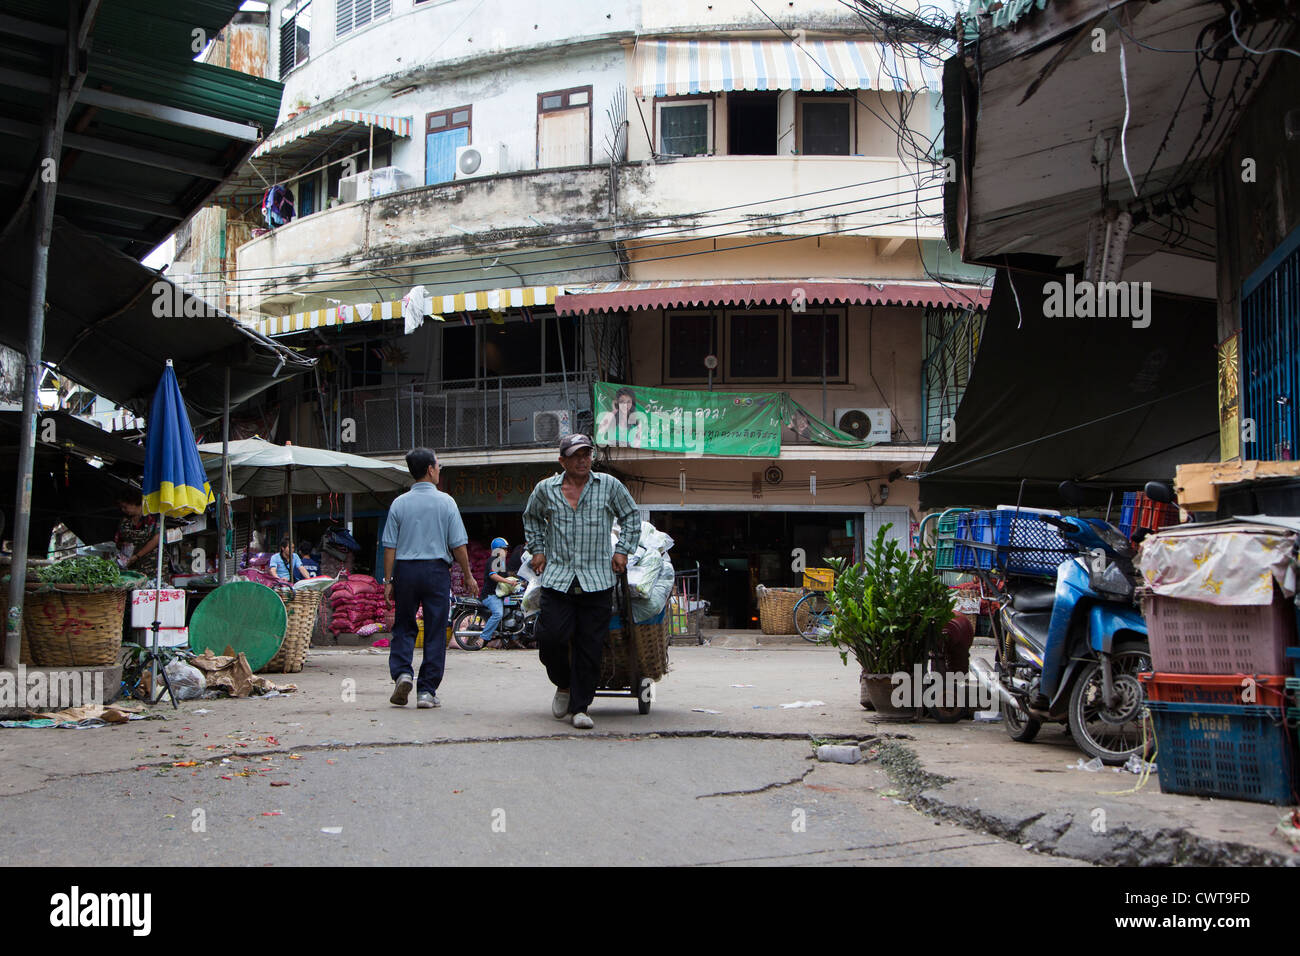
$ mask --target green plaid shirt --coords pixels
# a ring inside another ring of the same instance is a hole
[[[619,480],[608,474],[593,472],[582,491],[576,510],[566,500],[561,486],[564,474],[541,480],[533,490],[523,516],[527,548],[531,554],[544,553],[547,562],[542,577],[542,586],[566,592],[576,577],[584,591],[598,591],[613,587],[611,534],[613,521],[617,517],[621,529],[617,552],[628,555],[636,550],[641,534],[640,515],[633,497]]]

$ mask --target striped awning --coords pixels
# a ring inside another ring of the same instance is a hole
[[[402,299],[389,301],[337,306],[279,316],[265,316],[258,322],[258,330],[267,335],[285,335],[325,327],[404,318]],[[431,296],[430,314],[435,321],[444,321],[447,314],[481,311],[503,311],[507,309],[551,305],[565,292],[562,286],[510,288]]]
[[[275,153],[306,137],[318,135],[331,136],[352,127],[373,127],[390,131],[394,136],[410,138],[412,120],[408,117],[397,117],[355,110],[342,110],[316,118],[302,125],[293,126],[271,136],[261,143],[251,155],[255,159]]]
[[[782,280],[663,280],[596,283],[566,287],[563,294],[556,300],[556,314],[573,315],[608,311],[762,304],[782,305],[794,303],[838,303],[950,308],[987,308],[990,292],[980,285],[915,281],[808,278]]]
[[[756,39],[750,40],[642,40],[636,45],[634,66],[636,96],[672,96],[740,90],[749,91],[778,90],[813,91],[860,90],[941,90],[941,55],[924,58],[902,54],[889,44],[851,40],[806,40],[799,44],[782,40]]]

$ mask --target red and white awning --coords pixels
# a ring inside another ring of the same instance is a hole
[[[556,314],[565,315],[646,309],[760,304],[767,305],[798,303],[837,303],[986,309],[990,298],[990,291],[980,285],[916,281],[909,282],[887,281],[876,282],[842,279],[790,279],[786,280],[685,280],[629,281],[566,286],[563,294],[555,297]]]

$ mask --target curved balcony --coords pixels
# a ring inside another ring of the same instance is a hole
[[[815,235],[841,231],[884,238],[942,239],[942,185],[934,179],[921,180],[895,157],[781,156],[710,156],[622,167],[618,176],[618,206],[621,220],[636,220],[639,228],[629,231],[630,236],[671,225],[678,230],[688,226],[701,238],[756,231],[793,235]]]
[[[301,303],[303,287],[324,294],[331,284],[316,279],[313,264],[336,274],[342,265],[359,272],[369,268],[390,270],[446,257],[450,259],[494,258],[498,253],[542,244],[585,243],[601,237],[594,230],[607,224],[610,206],[608,166],[527,171],[414,188],[371,199],[346,203],[295,220],[241,246],[238,251],[239,274],[255,278],[240,282],[243,308],[258,308],[281,301],[315,309],[323,304]],[[605,265],[610,259],[593,246],[593,255],[554,263],[558,273],[585,270]],[[276,275],[275,281],[256,282],[258,276]],[[516,284],[508,273],[504,273],[505,285]]]

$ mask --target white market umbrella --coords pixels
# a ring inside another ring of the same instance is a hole
[[[254,497],[287,496],[289,536],[293,537],[293,494],[366,493],[385,493],[407,491],[413,482],[406,467],[353,454],[290,444],[276,445],[259,438],[231,441],[229,445],[230,489],[238,494]],[[222,468],[222,444],[212,443],[197,446],[209,476],[219,476]]]

